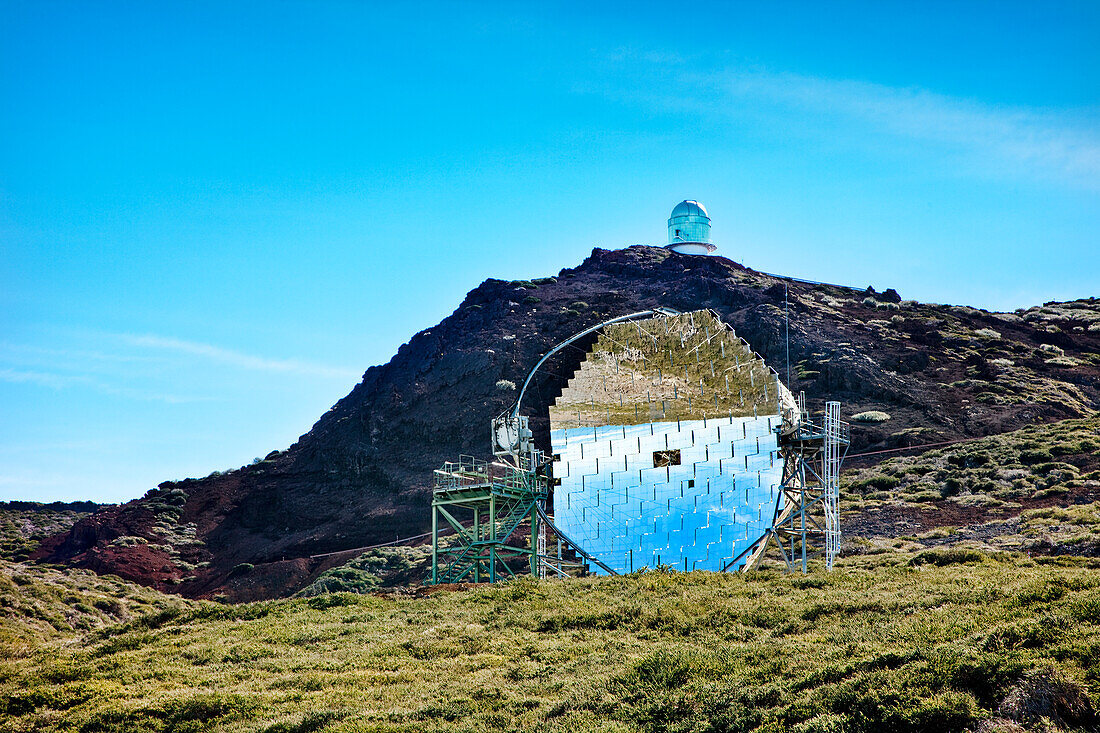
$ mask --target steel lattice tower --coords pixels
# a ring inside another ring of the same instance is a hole
[[[821,420],[814,422],[805,411],[796,431],[782,437],[780,446],[784,464],[783,479],[774,509],[772,526],[756,541],[726,566],[726,570],[737,569],[745,572],[759,568],[771,548],[775,548],[788,571],[807,572],[809,560],[823,556],[827,570],[831,570],[840,548],[839,507],[839,473],[843,455],[849,445],[848,426],[840,420],[840,402],[829,401]]]

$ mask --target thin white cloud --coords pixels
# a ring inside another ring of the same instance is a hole
[[[89,378],[81,376],[63,375],[38,371],[20,370],[9,368],[0,368],[0,381],[19,384],[30,384],[55,389],[60,389],[78,384],[87,384],[93,382]]]
[[[18,358],[26,359],[33,358],[39,358],[44,360],[50,358],[86,362],[90,361],[120,363],[149,363],[163,360],[162,358],[140,355],[113,353],[109,353],[97,350],[66,348],[51,348],[30,344],[23,344],[6,341],[0,341],[0,357],[5,359]]]
[[[208,344],[148,334],[142,335],[120,334],[117,338],[130,345],[140,347],[172,351],[202,357],[212,361],[250,370],[297,374],[307,376],[336,379],[355,379],[359,374],[353,370],[322,365],[291,359],[272,359],[239,352]]]
[[[107,381],[129,380],[152,367],[165,363],[169,357],[163,354],[154,356],[120,353],[109,353],[99,350],[48,347],[0,341],[0,363],[21,375],[11,374],[4,380],[10,382],[18,378],[25,382],[35,382],[44,386],[70,386],[72,382],[97,378],[101,378]],[[81,375],[78,379],[69,375]]]
[[[715,76],[712,81],[734,98],[767,101],[815,114],[836,115],[860,122],[871,128],[920,141],[937,142],[1016,167],[1092,188],[1100,186],[1100,128],[1093,119],[1087,122],[1066,111],[993,106],[917,88],[899,88],[857,80],[835,80],[796,74],[761,71],[735,71]]]
[[[922,154],[945,153],[956,170],[1017,179],[1041,179],[1093,190],[1100,189],[1100,116],[1096,109],[1031,108],[988,104],[916,87],[904,88],[851,79],[834,79],[754,68],[730,68],[715,72],[692,71],[680,59],[660,61],[651,54],[619,50],[607,56],[608,63],[632,66],[634,86],[622,87],[617,80],[607,87],[591,81],[575,88],[578,93],[597,94],[667,110],[728,118],[749,115],[784,130],[797,129],[803,134],[846,135],[846,144],[871,145],[869,138],[879,133],[921,144]],[[703,62],[696,57],[690,61],[698,68]]]
[[[207,401],[207,398],[187,397],[153,391],[141,390],[128,387],[117,387],[85,375],[60,374],[49,372],[0,368],[0,382],[19,384],[30,384],[56,390],[79,387],[89,388],[102,394],[144,401],[163,402],[173,404]]]
[[[207,344],[149,334],[142,335],[99,333],[94,336],[101,343],[113,341],[121,347],[115,351],[51,348],[0,342],[0,383],[34,386],[53,390],[82,389],[122,398],[173,404],[212,401],[211,397],[183,396],[157,388],[156,381],[147,388],[136,386],[149,382],[150,375],[140,366],[168,363],[182,354],[245,370],[354,381],[359,375],[354,371],[290,359],[284,360],[264,358]]]

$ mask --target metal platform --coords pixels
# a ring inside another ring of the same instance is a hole
[[[537,535],[539,522],[538,504],[546,499],[547,481],[537,474],[537,465],[521,468],[497,462],[491,463],[462,455],[458,462],[448,462],[434,472],[435,478],[432,507],[432,583],[443,583],[495,581],[501,577],[513,577],[526,564],[533,574],[538,571],[538,559],[529,542],[516,537],[516,530],[526,522],[530,524],[533,536]],[[438,530],[441,517],[456,533],[448,546],[440,546]]]

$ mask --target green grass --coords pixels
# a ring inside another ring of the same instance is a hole
[[[72,569],[62,570],[42,566],[0,561],[0,655],[19,664],[46,644],[54,642],[72,643],[76,635],[130,620],[134,617],[188,606],[191,602],[123,581],[113,576],[99,576],[89,571]]]
[[[0,665],[0,730],[159,731],[479,731],[512,730],[579,731],[962,731],[988,718],[1021,681],[1044,670],[1095,700],[1100,688],[1100,575],[1082,559],[1039,564],[1023,556],[955,550],[849,558],[830,574],[741,576],[652,572],[621,577],[539,582],[529,579],[463,591],[382,595],[333,594],[236,606],[184,602],[164,596],[144,614],[93,628],[24,635],[17,653],[6,635]],[[119,596],[149,593],[118,582],[76,574],[72,582],[88,586],[47,604],[59,616],[112,581]],[[38,622],[15,613],[7,621],[36,631]],[[56,571],[20,568],[23,575]]]
[[[916,502],[937,498],[964,503],[976,496],[991,497],[1001,501],[1042,498],[1058,491],[1085,490],[1096,493],[1100,488],[1100,415],[1032,427],[913,456],[888,459],[872,467],[845,474],[844,489],[851,499],[846,508],[850,510],[862,510],[868,501]]]
[[[98,506],[90,502],[41,504],[36,502],[0,502],[0,559],[18,561],[26,560],[45,538],[66,530]]]

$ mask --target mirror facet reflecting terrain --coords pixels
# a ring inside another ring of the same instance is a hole
[[[711,311],[700,311],[606,326],[550,412],[555,485],[554,500],[555,523],[572,539],[619,573],[665,564],[683,570],[718,570],[769,527],[782,473],[776,431],[782,424],[781,406],[792,401],[772,370]]]

